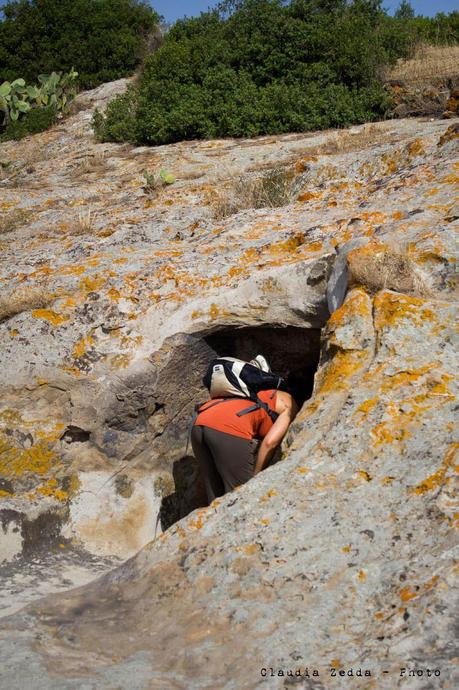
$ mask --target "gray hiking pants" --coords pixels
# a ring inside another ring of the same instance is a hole
[[[229,434],[204,426],[195,425],[192,429],[191,436],[191,442],[194,454],[201,468],[209,503],[218,497],[232,490],[237,486],[246,483],[253,475],[259,441],[251,440]]]

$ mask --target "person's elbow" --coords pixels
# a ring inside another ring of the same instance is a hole
[[[269,451],[274,450],[279,446],[280,442],[280,440],[276,438],[270,438],[266,437],[263,441],[263,445],[266,451]]]

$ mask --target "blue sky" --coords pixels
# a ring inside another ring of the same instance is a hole
[[[164,16],[167,22],[172,22],[181,17],[185,16],[194,16],[205,10],[210,6],[215,6],[217,3],[210,0],[150,0],[152,5],[158,12]],[[411,0],[411,3],[416,13],[427,16],[432,16],[439,12],[443,12],[448,13],[454,10],[458,10],[458,0]],[[383,4],[392,14],[399,4],[399,0],[383,0]]]

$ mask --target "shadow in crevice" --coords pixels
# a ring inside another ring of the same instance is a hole
[[[174,493],[164,496],[161,502],[159,517],[161,527],[163,531],[196,509],[208,505],[205,489],[200,470],[197,462],[193,456],[187,455],[174,462],[172,470],[175,488]]]

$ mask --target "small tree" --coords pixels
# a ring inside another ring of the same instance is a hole
[[[405,20],[414,18],[415,14],[414,10],[412,6],[408,0],[402,0],[394,15],[395,19],[401,19]]]

